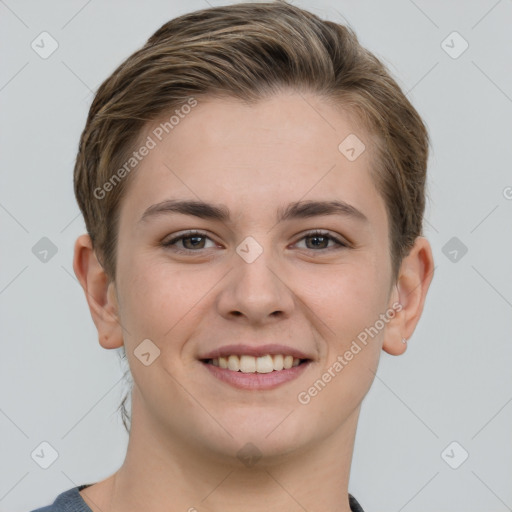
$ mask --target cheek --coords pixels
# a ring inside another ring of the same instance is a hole
[[[324,362],[311,376],[309,388],[303,390],[302,398],[311,402],[311,411],[321,417],[329,410],[327,420],[332,425],[336,425],[345,420],[348,411],[355,409],[370,389],[381,353],[383,330],[375,331],[370,329],[379,319],[380,314],[385,313],[386,301],[386,291],[378,269],[365,265],[347,265],[334,274],[330,281],[324,282],[321,291],[318,288],[323,283],[317,281],[317,297],[318,316],[324,322],[318,322],[317,326],[324,324],[329,327],[322,327],[323,345],[326,349]]]
[[[127,278],[123,283],[123,301],[121,315],[126,328],[134,339],[145,338],[154,339],[157,345],[164,346],[170,338],[174,338],[181,332],[193,323],[197,324],[197,315],[208,299],[207,294],[215,282],[215,276],[211,276],[211,284],[207,274],[198,272],[184,266],[172,265],[165,261],[142,257],[132,259],[126,267],[130,269],[126,274]]]
[[[315,309],[318,313],[319,318],[324,322],[330,335],[341,341],[345,341],[378,318],[385,303],[386,296],[382,280],[379,276],[379,270],[365,261],[352,264],[345,264],[332,267],[323,275],[314,272],[307,285],[308,300],[310,304],[316,304]]]

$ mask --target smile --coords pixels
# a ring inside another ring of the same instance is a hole
[[[258,373],[263,374],[290,368],[297,366],[304,360],[288,355],[279,354],[273,355],[268,354],[260,357],[256,357],[249,355],[230,355],[226,357],[221,357],[207,360],[206,362],[215,366],[237,372],[248,373]]]
[[[268,354],[258,357],[247,355],[233,355],[211,359],[202,360],[204,367],[216,378],[236,388],[250,390],[271,390],[298,377],[309,367],[312,361],[308,359],[301,359],[288,355],[281,354],[273,355]]]

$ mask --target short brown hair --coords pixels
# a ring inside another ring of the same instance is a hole
[[[394,282],[398,276],[400,264],[422,232],[429,139],[427,130],[419,115],[379,59],[360,45],[353,29],[330,21],[325,21],[310,12],[284,2],[278,1],[266,3],[243,3],[200,10],[180,16],[166,23],[154,33],[143,47],[125,60],[99,88],[90,109],[80,141],[74,172],[74,190],[96,253],[110,281],[115,281],[117,240],[120,204],[133,173],[123,173],[123,179],[112,181],[139,142],[144,126],[193,98],[204,96],[233,97],[252,104],[284,89],[314,93],[353,114],[367,130],[374,162],[370,171],[377,189],[385,201],[390,224],[389,243]],[[105,183],[112,183],[104,197],[98,197],[98,190],[105,192]]]

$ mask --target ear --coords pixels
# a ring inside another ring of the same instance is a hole
[[[76,239],[74,250],[73,269],[85,293],[93,321],[98,331],[100,345],[107,349],[118,348],[123,345],[122,329],[119,321],[118,304],[114,282],[109,282],[108,277],[99,261],[93,248],[91,239],[89,235],[85,234]]]
[[[390,308],[393,303],[402,304],[396,310],[396,314],[386,327],[383,350],[392,355],[399,355],[405,352],[407,344],[402,342],[403,337],[408,340],[412,335],[418,323],[422,313],[427,292],[433,277],[434,263],[430,244],[426,238],[419,236],[416,240],[409,254],[403,259],[396,284],[391,295]]]

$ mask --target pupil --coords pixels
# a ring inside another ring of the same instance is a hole
[[[314,239],[312,240],[316,240],[320,239],[324,241],[325,243],[326,237],[324,236],[320,236],[316,235],[310,238]],[[313,245],[317,247],[319,246],[319,244],[315,242],[313,242]]]
[[[192,242],[192,246],[195,247],[197,247],[198,244],[202,238],[202,236],[192,236],[185,239],[188,240],[190,242]]]

